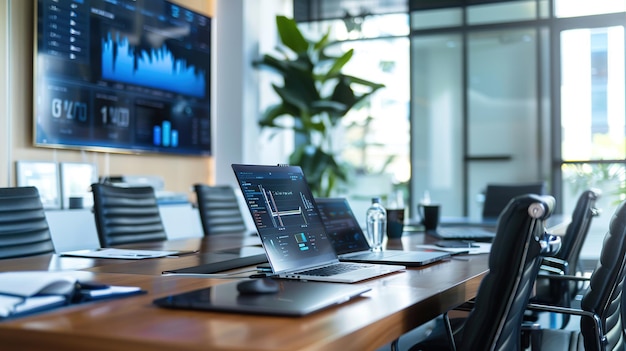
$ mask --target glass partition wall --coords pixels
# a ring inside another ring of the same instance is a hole
[[[584,189],[595,187],[604,191],[599,205],[607,214],[594,220],[592,232],[603,236],[617,201],[624,198],[626,145],[624,136],[626,115],[624,27],[626,23],[626,3],[622,0],[515,0],[507,1],[463,0],[437,1],[407,0],[405,9],[395,0],[393,9],[385,14],[383,1],[331,0],[295,0],[294,9],[301,2],[317,15],[302,25],[312,32],[320,32],[333,22],[343,47],[356,48],[354,72],[389,85],[372,102],[370,112],[349,118],[351,125],[368,125],[369,137],[354,129],[342,137],[350,146],[343,151],[344,157],[357,166],[364,178],[372,177],[361,186],[343,190],[352,197],[357,197],[383,185],[379,176],[392,185],[379,192],[384,193],[398,184],[406,185],[412,218],[417,205],[427,191],[432,201],[441,203],[443,216],[480,218],[483,191],[488,183],[545,182],[549,192],[557,198],[557,213],[571,214],[577,198]],[[321,23],[326,5],[334,9],[335,17]],[[375,2],[376,14],[366,10]],[[350,11],[340,10],[347,3]]]
[[[428,2],[411,1],[412,49],[411,69],[412,89],[411,100],[412,122],[412,207],[427,189],[433,200],[443,203],[443,216],[467,216],[480,219],[482,194],[487,183],[544,181],[557,200],[557,212],[570,216],[581,192],[589,188],[599,189],[603,194],[598,204],[605,214],[593,220],[587,253],[594,252],[593,243],[601,242],[616,203],[624,198],[626,146],[624,140],[626,112],[624,34],[626,4],[623,0],[583,1],[568,0],[540,1],[498,1],[482,4],[442,8],[430,8]]]
[[[482,212],[482,195],[487,183],[519,183],[543,181],[549,183],[549,104],[547,81],[549,74],[549,36],[542,19],[546,12],[542,3],[533,0],[496,3],[462,7],[432,8],[417,1],[413,3],[411,40],[412,46],[411,72],[412,86],[412,154],[413,166],[411,195],[415,206],[427,190],[432,201],[441,202],[443,217],[468,217],[479,220]]]

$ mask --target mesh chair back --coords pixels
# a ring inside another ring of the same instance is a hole
[[[545,236],[544,221],[551,213],[554,207],[554,199],[550,196],[541,196],[528,194],[512,199],[499,217],[496,236],[493,241],[489,259],[489,272],[482,281],[475,302],[475,306],[465,322],[461,341],[459,350],[519,350],[521,345],[521,327],[525,310],[539,269]]]
[[[0,259],[28,256],[54,252],[54,247],[42,203],[37,188],[33,187],[16,187],[14,188],[0,188]]]
[[[203,229],[205,235],[212,235],[231,232],[242,232],[246,231],[246,226],[233,188],[229,186],[210,186],[203,184],[194,184],[194,190],[196,194],[199,213]]]
[[[578,263],[581,250],[588,233],[593,217],[597,216],[599,210],[595,207],[599,194],[593,190],[586,190],[579,197],[575,208],[572,214],[572,219],[566,230],[565,234],[563,237],[561,250],[554,256],[567,262],[569,269],[568,274],[574,274]]]
[[[600,321],[602,330],[598,330],[591,318],[581,317],[580,323],[586,351],[599,350],[622,350],[626,347],[624,339],[624,324],[621,317],[625,306],[621,306],[623,284],[625,275],[626,255],[626,202],[622,202],[616,210],[610,222],[609,229],[604,239],[599,261],[591,277],[588,289],[581,301],[581,308],[596,315]]]
[[[575,275],[578,271],[578,267],[580,251],[589,231],[592,219],[598,214],[595,204],[599,194],[593,190],[586,190],[579,197],[575,208],[572,214],[572,220],[568,226],[565,233],[562,238],[562,243],[560,251],[554,257],[554,259],[550,258],[543,263],[553,269],[559,269],[563,275]],[[534,303],[539,303],[567,307],[571,307],[571,301],[576,295],[583,284],[575,281],[541,278],[537,279],[536,290],[536,295],[530,300]],[[562,319],[561,328],[565,328],[568,324],[570,319],[570,314],[563,314]],[[533,320],[538,320],[538,312],[530,312]]]
[[[94,201],[94,214],[101,247],[140,242],[167,240],[167,236],[164,228],[153,188],[149,186],[135,187],[121,187],[104,184],[92,184],[92,190]]]

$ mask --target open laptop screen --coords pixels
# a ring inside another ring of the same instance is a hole
[[[270,262],[276,273],[299,268],[311,267],[336,260],[337,256],[326,234],[325,228],[301,168],[297,166],[236,165],[232,166]]]
[[[344,198],[317,198],[316,202],[328,235],[335,250],[338,255],[349,253],[369,250],[370,246],[346,199]]]

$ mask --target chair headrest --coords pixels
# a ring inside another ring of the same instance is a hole
[[[533,195],[535,202],[531,203],[528,208],[528,213],[531,218],[544,220],[548,218],[552,213],[554,209],[555,205],[555,200],[553,196],[547,195]]]

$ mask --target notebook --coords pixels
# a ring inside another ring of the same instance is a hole
[[[369,244],[346,198],[316,198],[315,200],[331,242],[338,256],[340,261],[353,262],[365,262],[385,264],[399,264],[407,266],[420,266],[436,262],[451,256],[448,252],[425,251],[384,250],[380,252],[372,252]]]
[[[300,166],[270,166],[233,164],[232,166],[247,205],[256,227],[273,273],[282,278],[349,283],[360,281],[403,270],[405,265],[385,265],[366,263],[356,263],[340,262],[327,234],[319,212]]]
[[[180,294],[155,299],[153,303],[160,307],[186,309],[261,314],[293,316],[302,316],[339,304],[344,303],[370,290],[370,288],[360,285],[333,284],[318,282],[307,282],[291,280],[280,280],[279,292],[274,294],[240,294],[237,290],[238,281],[231,282]]]

